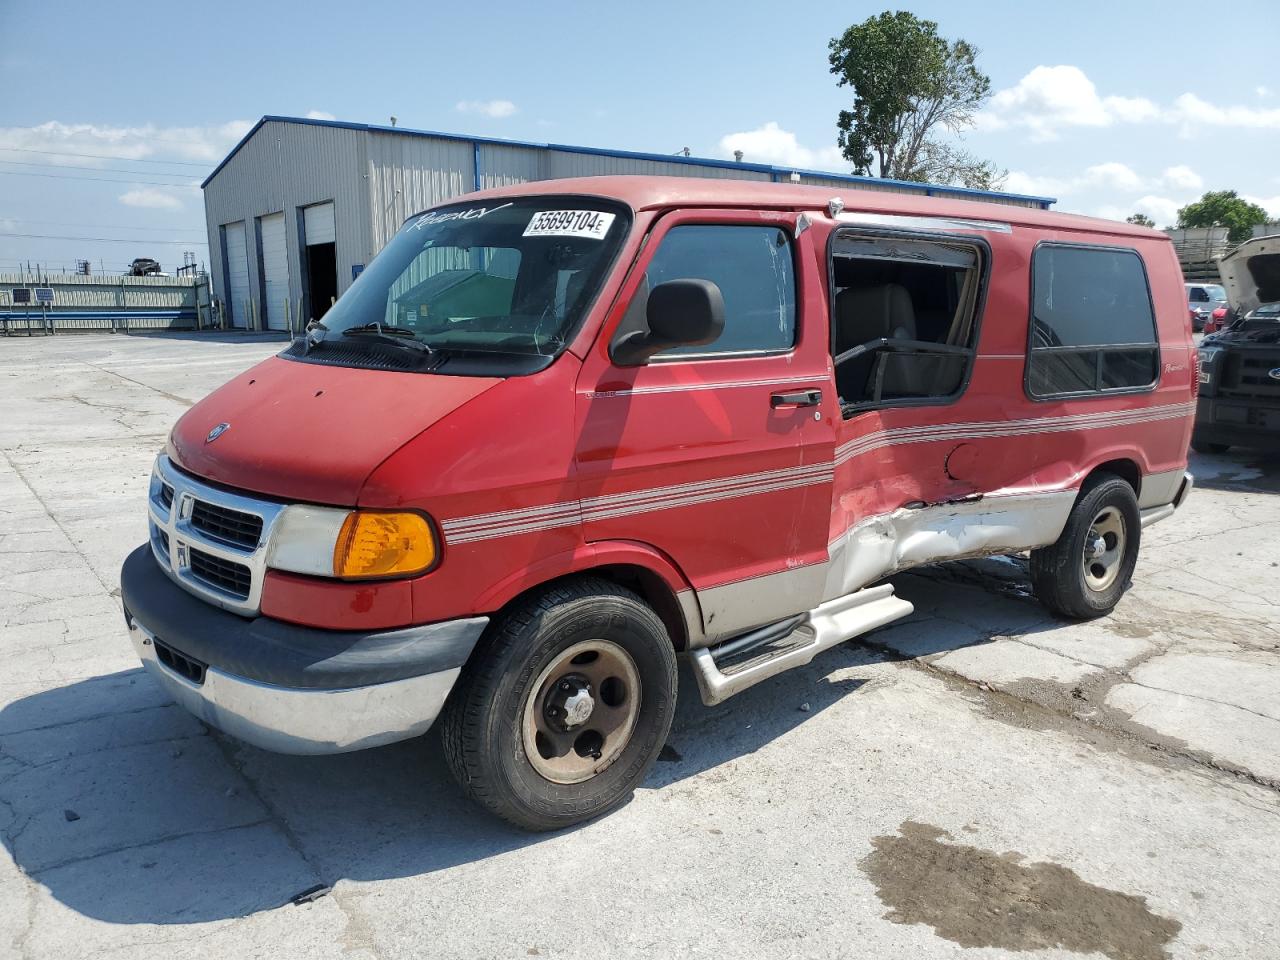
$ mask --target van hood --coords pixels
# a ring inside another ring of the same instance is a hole
[[[1280,301],[1280,234],[1248,240],[1221,259],[1219,269],[1230,302],[1241,315],[1257,308],[1260,304]]]
[[[356,504],[363,482],[379,464],[409,440],[497,384],[501,379],[387,371],[303,363],[274,357],[246,371],[196,404],[177,422],[169,438],[168,453],[180,467],[205,480],[284,499],[347,506]]]

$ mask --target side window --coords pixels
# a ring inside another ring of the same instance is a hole
[[[642,292],[637,295],[629,312],[643,310],[648,290],[663,282],[678,279],[706,279],[719,286],[725,305],[725,327],[719,339],[711,344],[674,348],[655,355],[659,358],[693,354],[732,354],[785,351],[795,344],[796,314],[795,280],[791,240],[787,233],[775,227],[747,225],[686,225],[673,227],[664,237],[647,270]]]
[[[832,303],[832,351],[836,369],[836,385],[846,417],[874,406],[943,401],[960,393],[973,360],[983,269],[984,249],[966,242],[838,234],[832,244],[831,276],[835,292]]]
[[[1204,302],[1208,302],[1210,298],[1204,288],[1196,287],[1192,287],[1190,293],[1189,302],[1193,302],[1197,303]]]
[[[1144,267],[1137,253],[1127,250],[1040,244],[1032,258],[1032,312],[1027,377],[1028,392],[1035,398],[1142,389],[1153,386],[1158,373],[1158,347],[1152,305]]]

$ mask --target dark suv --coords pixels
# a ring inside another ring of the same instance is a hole
[[[1220,261],[1220,271],[1232,305],[1236,308],[1239,317],[1223,331],[1206,336],[1200,344],[1199,382],[1200,392],[1192,446],[1199,452],[1221,453],[1232,445],[1280,450],[1280,235],[1250,239]]]
[[[1207,336],[1201,344],[1199,373],[1200,391],[1192,447],[1201,453],[1220,453],[1235,445],[1280,450],[1280,302],[1260,306],[1222,332]]]

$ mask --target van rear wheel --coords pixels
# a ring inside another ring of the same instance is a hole
[[[660,618],[639,596],[610,582],[592,577],[554,585],[520,602],[494,622],[466,665],[441,719],[440,730],[447,763],[468,795],[495,814],[529,831],[557,829],[598,816],[622,804],[645,777],[666,740],[674,712],[677,685],[674,647]]]
[[[1053,612],[1074,619],[1091,619],[1109,614],[1128,587],[1136,563],[1141,537],[1140,514],[1134,490],[1125,480],[1109,474],[1095,476],[1086,484],[1072,509],[1063,532],[1054,544],[1032,551],[1030,568],[1033,590],[1038,599]]]

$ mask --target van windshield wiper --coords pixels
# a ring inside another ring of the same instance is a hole
[[[373,322],[341,330],[343,337],[362,336],[403,347],[425,355],[432,355],[436,351],[428,344],[418,338],[414,332],[406,328]]]

